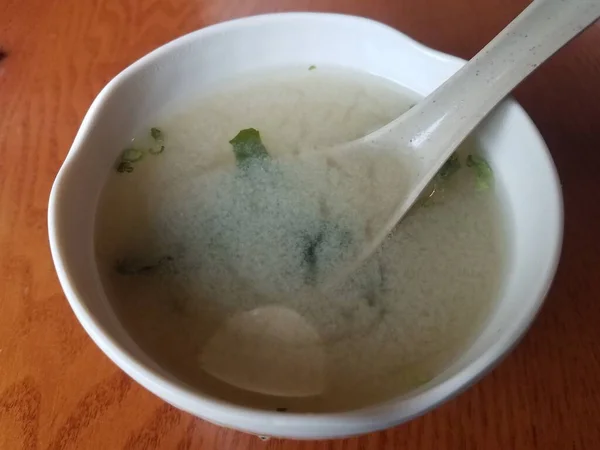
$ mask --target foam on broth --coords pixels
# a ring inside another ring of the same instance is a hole
[[[477,191],[474,172],[465,167],[457,171],[428,205],[414,208],[370,261],[341,286],[325,294],[318,287],[332,269],[370,237],[369,222],[392,204],[411,172],[386,151],[340,161],[317,157],[303,158],[317,145],[335,144],[360,137],[395,118],[416,101],[414,94],[384,80],[347,70],[318,68],[312,71],[292,69],[231,81],[205,97],[158,111],[153,123],[165,131],[165,151],[157,156],[146,155],[130,174],[111,173],[100,200],[96,228],[97,260],[105,289],[119,316],[138,344],[162,365],[194,388],[223,399],[260,408],[318,412],[362,407],[403,393],[433,378],[471,342],[497,298],[502,264],[500,206],[493,190]],[[230,141],[242,128],[258,128],[272,159],[268,164],[251,166],[242,172],[235,165]],[[135,146],[147,145],[146,130],[140,130]],[[461,148],[463,154],[475,151],[471,148]]]

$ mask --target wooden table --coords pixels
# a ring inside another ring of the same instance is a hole
[[[58,285],[47,246],[46,205],[52,181],[94,96],[119,71],[150,50],[182,34],[219,21],[255,13],[289,10],[335,11],[368,16],[394,26],[433,47],[468,59],[528,3],[524,0],[28,0],[0,0],[0,46],[4,49],[0,63],[0,449],[247,449],[481,449],[490,450],[535,449],[600,449],[600,206],[600,24],[596,24],[547,63],[517,90],[516,96],[541,130],[556,162],[563,182],[566,210],[564,253],[555,284],[538,319],[519,347],[490,375],[462,395],[423,417],[389,431],[347,440],[325,442],[261,441],[255,437],[222,429],[173,409],[130,380],[101,353],[78,325]]]

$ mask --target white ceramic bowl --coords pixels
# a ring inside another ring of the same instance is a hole
[[[333,414],[300,414],[259,411],[226,403],[202,394],[183,384],[152,361],[132,340],[111,309],[100,282],[94,258],[93,229],[99,193],[120,149],[130,140],[132,131],[144,125],[149,114],[166,101],[208,89],[224,78],[252,71],[284,66],[337,65],[365,71],[394,81],[426,96],[460,67],[463,61],[427,48],[391,28],[367,19],[331,14],[293,13],[251,17],[211,26],[180,38],[152,52],[123,71],[104,88],[90,107],[52,189],[49,207],[49,231],[52,254],[62,287],[79,321],[98,346],[123,370],[146,388],[174,406],[215,423],[257,434],[298,438],[323,438],[353,435],[393,426],[423,413],[464,389],[499,361],[524,333],[538,311],[549,288],[560,254],[563,215],[560,187],[555,168],[544,143],[532,122],[518,104],[509,99],[499,106],[476,132],[476,137],[493,169],[497,186],[506,206],[507,248],[508,259],[499,303],[475,342],[453,365],[427,384],[408,394],[369,408]]]

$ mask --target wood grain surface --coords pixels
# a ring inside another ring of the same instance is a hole
[[[80,327],[65,300],[54,273],[47,242],[46,216],[48,195],[54,177],[93,98],[114,75],[153,48],[192,30],[226,19],[263,12],[301,10],[344,12],[372,17],[395,27],[433,47],[468,59],[529,3],[521,0],[0,0],[0,253],[0,449],[224,449],[368,450],[373,449],[479,449],[494,450],[531,449],[600,449],[600,189],[600,23],[577,38],[519,87],[515,94],[543,134],[557,164],[564,188],[566,221],[564,249],[558,275],[543,310],[522,343],[497,369],[460,396],[421,418],[391,430],[357,438],[326,442],[262,441],[257,438],[213,426],[170,407],[137,385],[104,357]]]

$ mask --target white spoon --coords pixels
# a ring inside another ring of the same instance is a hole
[[[395,210],[375,227],[376,231],[350,266],[345,266],[327,283],[327,287],[342,280],[363,263],[380,245],[386,237],[413,205],[441,167],[465,138],[504,97],[543,62],[600,17],[600,0],[535,0],[483,49],[440,87],[410,110],[388,125],[360,139],[326,150],[332,154],[342,154],[355,150],[360,153],[374,149],[393,149],[406,159],[412,171],[409,189],[403,195]]]

